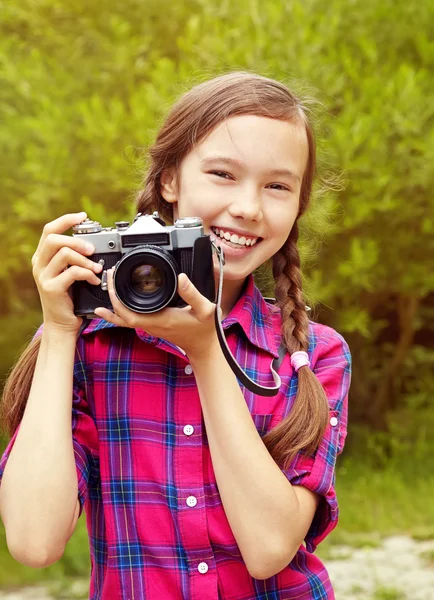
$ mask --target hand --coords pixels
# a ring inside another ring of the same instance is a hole
[[[166,340],[175,344],[184,350],[191,360],[195,357],[203,357],[215,344],[219,344],[215,327],[214,316],[216,305],[203,296],[192,283],[186,275],[182,273],[178,277],[178,293],[188,306],[182,308],[174,307],[165,308],[158,312],[150,314],[139,313],[132,311],[123,305],[116,296],[113,286],[113,268],[107,272],[107,279],[108,291],[114,312],[101,307],[94,309],[95,314],[109,322],[124,327],[144,330],[149,334]]]
[[[93,254],[95,250],[94,246],[87,247],[85,241],[78,237],[61,235],[71,227],[83,221],[87,217],[84,212],[64,215],[45,225],[37,248],[32,258],[33,274],[40,298],[42,307],[45,329],[52,328],[65,332],[77,333],[83,318],[75,316],[70,287],[76,280],[86,281],[92,285],[99,285],[102,281],[95,275],[101,271],[102,266],[85,257]]]

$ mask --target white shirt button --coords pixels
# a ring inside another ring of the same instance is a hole
[[[208,567],[207,563],[203,562],[201,562],[198,566],[198,571],[203,574],[207,573],[209,567]]]
[[[189,363],[187,366],[186,364],[185,370],[184,368],[185,374],[190,375],[192,374],[193,370],[191,365]]]
[[[333,427],[335,427],[338,423],[338,419],[335,417],[331,417],[330,421],[330,425]]]
[[[185,427],[184,425],[183,431],[185,435],[190,436],[192,435],[194,431],[194,427],[191,425],[186,425]]]
[[[189,507],[192,507],[196,506],[197,502],[197,501],[196,497],[192,496],[189,496],[186,501],[186,502]]]

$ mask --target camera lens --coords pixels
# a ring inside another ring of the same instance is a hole
[[[117,265],[114,275],[114,288],[119,300],[126,306],[137,313],[150,313],[160,310],[169,304],[176,293],[178,269],[177,265],[170,252],[155,246],[146,245],[137,247],[122,258]]]
[[[134,291],[139,294],[154,294],[160,290],[164,283],[164,273],[154,265],[144,264],[134,268],[131,274],[131,284]]]

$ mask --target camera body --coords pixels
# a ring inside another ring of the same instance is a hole
[[[75,281],[71,287],[75,315],[89,318],[100,318],[92,311],[99,306],[114,310],[107,289],[107,271],[114,266],[113,285],[118,299],[130,310],[140,313],[149,313],[156,312],[168,306],[174,307],[186,305],[177,292],[177,277],[179,273],[186,273],[199,292],[214,303],[215,297],[215,288],[212,249],[209,235],[204,235],[202,220],[197,217],[178,219],[173,226],[166,226],[155,211],[152,215],[137,214],[132,224],[126,221],[116,222],[114,227],[101,227],[101,223],[87,219],[73,228],[73,236],[78,236],[95,247],[95,253],[87,258],[103,265],[100,287],[84,281]]]

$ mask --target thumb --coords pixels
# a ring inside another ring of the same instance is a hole
[[[181,273],[178,277],[178,292],[181,297],[193,310],[199,320],[204,320],[212,314],[214,309],[214,305],[198,291],[185,273]]]

